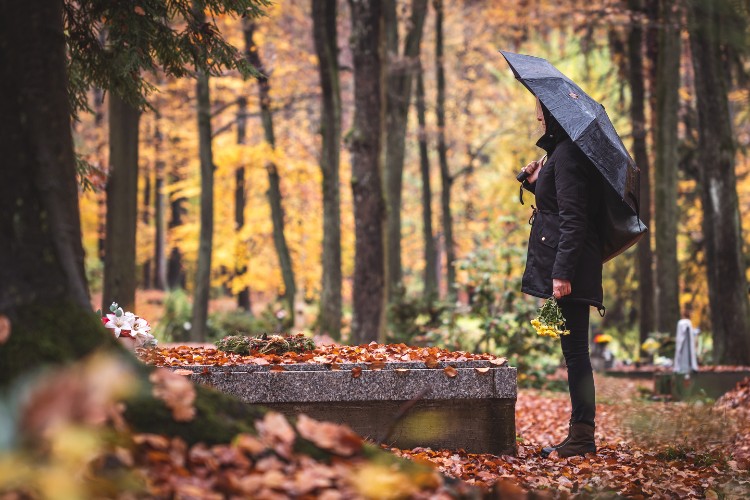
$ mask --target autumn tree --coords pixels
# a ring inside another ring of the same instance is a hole
[[[200,225],[199,248],[193,300],[191,328],[189,334],[190,340],[197,342],[205,341],[209,296],[211,284],[211,266],[213,241],[214,197],[214,171],[212,141],[211,110],[209,79],[208,72],[199,67],[196,72],[196,89],[197,103],[196,108],[198,124],[200,176],[201,180],[200,203]],[[197,23],[205,25],[205,15],[203,2],[195,0],[194,5],[194,13]],[[201,57],[206,57],[205,52]]]
[[[428,0],[412,0],[411,5],[411,14],[408,20],[406,36],[400,48],[398,23],[397,0],[388,0],[383,3],[385,24],[385,33],[388,62],[387,69],[386,111],[385,174],[384,185],[386,190],[387,216],[387,280],[389,287],[389,296],[395,298],[401,285],[402,266],[401,259],[401,222],[403,174],[408,113],[410,106],[414,75],[418,68],[421,39],[428,4]]]
[[[420,63],[416,81],[416,103],[418,126],[418,143],[420,163],[420,176],[422,183],[422,213],[425,269],[424,274],[424,287],[423,296],[425,303],[429,305],[438,297],[438,269],[437,254],[432,224],[432,194],[430,168],[430,162],[428,152],[428,142],[426,128],[426,110],[423,71]]]
[[[116,94],[109,97],[109,174],[106,190],[106,231],[104,261],[104,281],[102,299],[102,309],[106,311],[112,301],[117,302],[127,309],[131,309],[135,301],[136,277],[136,239],[138,188],[138,154],[140,109]],[[110,30],[110,37],[117,37],[118,31]],[[119,43],[114,38],[113,43]]]
[[[743,243],[735,167],[736,150],[728,96],[731,84],[727,81],[726,54],[730,53],[734,37],[742,37],[732,19],[742,16],[729,1],[689,0],[690,25],[690,45],[695,78],[696,99],[698,114],[700,181],[701,200],[703,208],[703,229],[715,363],[742,365],[750,364],[750,307],[742,247]]]
[[[456,272],[455,267],[456,255],[453,234],[453,218],[451,210],[451,186],[453,182],[448,162],[446,136],[445,99],[445,78],[444,59],[443,22],[444,17],[443,6],[443,0],[434,0],[435,19],[435,54],[437,95],[436,99],[437,135],[437,149],[439,161],[441,184],[441,217],[446,259],[446,286],[449,300],[455,299]]]
[[[317,56],[322,96],[321,102],[320,132],[322,140],[322,147],[320,155],[320,166],[323,176],[322,184],[323,202],[323,226],[322,277],[320,301],[320,311],[318,321],[319,330],[335,339],[340,339],[342,310],[341,225],[340,188],[340,163],[341,119],[342,108],[338,58],[337,13],[337,3],[325,0],[312,0],[313,37]]]
[[[269,182],[268,199],[270,204],[273,227],[273,239],[278,257],[284,283],[284,294],[287,304],[290,324],[294,324],[295,309],[294,305],[296,290],[295,278],[290,254],[284,230],[285,225],[282,201],[281,180],[275,160],[271,158],[265,164]],[[273,152],[276,146],[276,142],[271,108],[270,85],[269,77],[260,57],[259,49],[254,40],[255,23],[246,19],[247,24],[244,29],[244,33],[248,60],[258,73],[257,81],[261,118],[265,140]]]
[[[384,233],[385,208],[383,194],[381,168],[381,153],[383,134],[384,88],[383,75],[384,67],[382,49],[383,37],[382,3],[376,0],[350,0],[351,18],[351,47],[354,64],[354,117],[352,127],[347,136],[351,153],[356,242],[353,301],[352,342],[365,343],[382,338],[386,295]]]
[[[235,169],[235,191],[234,195],[235,207],[234,213],[236,238],[235,246],[235,278],[242,280],[247,270],[246,258],[240,258],[240,255],[244,255],[246,251],[240,237],[241,231],[245,224],[246,188],[246,170],[244,164],[240,164]],[[247,98],[241,97],[236,101],[238,106],[236,123],[237,129],[237,144],[242,145],[246,144],[247,126]],[[237,295],[237,304],[239,308],[252,313],[250,295],[250,288],[246,285],[242,285],[242,287]],[[242,25],[245,30],[247,25]],[[249,57],[246,51],[246,57]]]
[[[164,137],[160,125],[160,115],[157,111],[155,119],[154,140],[154,222],[155,229],[154,246],[153,287],[163,291],[167,286],[166,231],[166,207],[165,178]]]
[[[645,13],[643,0],[628,0],[628,7],[631,13],[631,23],[627,41],[628,80],[631,92],[630,115],[632,123],[633,144],[632,148],[634,160],[640,169],[640,217],[646,226],[650,228],[651,218],[651,197],[650,164],[647,147],[647,126],[645,116],[645,73],[643,63],[645,37],[643,27],[647,19]],[[639,337],[641,345],[655,329],[655,300],[654,296],[653,255],[651,247],[651,233],[647,232],[639,243],[637,247],[639,291]]]
[[[655,161],[654,165],[655,181],[655,250],[656,272],[657,326],[659,331],[670,332],[674,329],[679,316],[679,294],[677,252],[677,188],[679,79],[675,79],[680,73],[680,20],[681,12],[675,0],[660,0],[659,5],[659,21],[658,52],[655,70],[656,85],[655,94],[655,124],[654,133]]]

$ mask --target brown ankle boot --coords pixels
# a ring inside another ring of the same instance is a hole
[[[564,440],[557,444],[543,448],[541,452],[541,456],[545,458],[549,456],[551,453],[567,443],[571,437],[571,432],[572,422],[569,426],[568,433]]]
[[[571,424],[569,437],[567,441],[563,443],[560,447],[556,448],[559,457],[564,458],[580,455],[582,456],[588,453],[596,453],[594,433],[595,427],[589,424],[581,422],[576,422]]]

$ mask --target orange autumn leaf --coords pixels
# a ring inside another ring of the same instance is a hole
[[[312,442],[317,446],[323,449],[342,456],[348,457],[354,455],[362,449],[363,440],[347,426],[328,422],[321,422],[313,419],[304,414],[300,414],[298,418],[296,426],[297,430],[302,437]]]
[[[431,355],[424,360],[425,365],[429,368],[432,369],[437,367],[439,363],[438,364],[438,360],[435,356]]]
[[[362,372],[362,368],[358,366],[352,369],[352,378],[358,378],[360,377]]]
[[[186,378],[167,369],[158,369],[150,374],[149,379],[153,384],[152,392],[154,397],[163,401],[168,408],[172,411],[172,415],[175,421],[182,422],[190,421],[195,417],[196,411],[193,405],[196,397],[196,392],[192,383]]]
[[[458,373],[457,369],[455,367],[451,366],[447,366],[444,368],[444,372],[449,378],[453,378],[457,377]]]

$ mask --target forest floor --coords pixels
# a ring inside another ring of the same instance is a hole
[[[567,394],[525,389],[519,391],[516,413],[518,452],[516,457],[470,454],[460,451],[434,451],[427,449],[393,450],[396,454],[435,463],[443,473],[483,487],[495,485],[496,491],[511,498],[522,498],[530,491],[554,498],[563,498],[567,496],[609,498],[620,495],[628,497],[750,499],[750,405],[733,408],[721,399],[716,405],[702,402],[684,403],[649,401],[646,396],[653,390],[652,383],[597,376],[597,454],[566,459],[541,457],[539,452],[543,446],[560,441],[566,434],[570,406]]]

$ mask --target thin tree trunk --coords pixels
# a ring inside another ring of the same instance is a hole
[[[424,291],[423,296],[426,304],[431,305],[437,297],[437,280],[436,269],[437,257],[432,226],[432,211],[431,202],[432,198],[430,174],[430,168],[426,130],[425,92],[421,65],[417,74],[416,89],[416,101],[418,124],[419,128],[418,137],[420,160],[420,169],[422,184],[423,230],[425,266],[424,277]]]
[[[447,293],[449,302],[455,300],[455,286],[456,274],[454,264],[456,258],[453,239],[452,218],[450,202],[451,198],[451,189],[453,180],[450,174],[447,158],[447,146],[445,138],[445,79],[443,55],[443,0],[434,0],[434,8],[436,13],[435,38],[436,75],[437,83],[437,92],[436,113],[438,129],[438,152],[441,182],[441,198],[442,220],[446,261],[446,281]]]
[[[645,19],[643,0],[629,0],[629,8],[633,16],[633,22],[628,37],[629,80],[631,91],[631,102],[630,111],[632,126],[634,160],[641,170],[640,217],[646,226],[650,226],[651,219],[650,170],[646,139],[645,104],[645,77],[643,64],[644,42],[643,24]],[[655,329],[655,314],[654,279],[652,266],[653,262],[650,233],[648,231],[639,244],[637,252],[639,289],[639,336],[641,345]],[[645,358],[646,353],[641,352],[641,358]]]
[[[388,75],[386,109],[386,158],[385,179],[387,211],[387,279],[390,297],[396,297],[396,291],[400,288],[402,279],[401,246],[401,208],[405,143],[414,73],[417,69],[422,33],[428,5],[427,0],[412,0],[411,5],[412,10],[403,50],[399,46],[396,7],[396,0],[385,2],[388,61]]]
[[[181,251],[177,245],[171,247],[167,265],[167,282],[169,289],[185,288],[186,284],[186,279],[182,255]],[[184,205],[187,200],[183,197],[172,196],[170,203],[170,217],[168,227],[169,231],[183,225],[183,216],[185,213]],[[183,179],[178,165],[173,162],[169,180],[173,184]]]
[[[655,217],[657,324],[660,332],[672,332],[679,317],[679,296],[677,250],[676,244],[678,212],[677,207],[678,121],[680,58],[680,13],[674,0],[663,0],[660,5],[661,29],[659,36],[659,48],[656,71],[656,133],[655,147],[656,151],[655,172]]]
[[[235,215],[236,249],[235,253],[237,261],[235,267],[235,279],[243,280],[247,271],[247,252],[240,235],[245,223],[244,214],[246,203],[246,192],[245,169],[245,165],[239,165],[235,171]],[[237,126],[237,145],[245,144],[246,138],[247,108],[247,100],[242,96],[238,101]],[[252,314],[250,295],[250,288],[244,284],[237,295],[238,307]]]
[[[165,219],[165,214],[166,200],[164,190],[164,181],[165,163],[163,157],[163,137],[160,127],[160,116],[158,111],[156,115],[155,146],[155,181],[154,204],[154,221],[155,227],[154,250],[154,280],[153,284],[155,289],[162,290],[166,289],[167,282],[166,242]]]
[[[338,57],[337,16],[336,2],[325,0],[312,0],[314,42],[319,62],[319,72],[322,92],[321,113],[321,129],[322,146],[320,164],[322,173],[323,217],[322,285],[318,323],[320,332],[339,340],[341,333],[342,300],[340,181],[341,104]]]
[[[151,178],[151,173],[148,168],[144,168],[144,172],[145,176],[144,183],[142,207],[141,220],[146,229],[150,226],[151,222],[150,212],[151,208],[152,187]],[[148,258],[143,264],[142,273],[143,271],[141,287],[145,289],[150,289],[153,283],[152,268],[152,259]]]
[[[110,168],[106,191],[107,195],[106,230],[102,308],[106,310],[113,301],[118,303],[126,310],[132,309],[135,301],[136,277],[135,253],[136,249],[138,169],[138,131],[140,111],[113,93],[109,95],[109,164]]]
[[[196,86],[200,168],[201,178],[200,213],[200,229],[198,259],[195,281],[191,329],[189,336],[190,340],[196,342],[203,342],[206,338],[206,327],[208,315],[213,232],[214,193],[212,141],[209,78],[204,71],[198,70]],[[204,17],[201,9],[197,19]],[[195,2],[195,8],[199,9],[200,2]]]
[[[385,277],[384,219],[385,213],[381,176],[381,155],[383,128],[383,57],[382,50],[383,22],[380,2],[376,0],[350,0],[351,18],[351,45],[354,64],[354,91],[355,111],[352,129],[348,135],[352,167],[352,186],[354,202],[355,234],[356,238],[353,301],[352,342],[365,343],[378,340],[383,328],[384,312],[386,298]]]
[[[733,13],[725,1],[711,2],[703,0],[690,0],[690,38],[698,114],[701,196],[703,208],[704,232],[714,353],[714,363],[740,365],[750,365],[750,307],[742,250],[743,242],[735,174],[735,146],[728,97],[729,86],[726,80],[724,62],[722,56],[722,39],[731,23],[727,17]]]
[[[268,198],[271,208],[274,244],[278,255],[285,289],[284,294],[287,303],[290,326],[294,324],[295,309],[294,304],[296,292],[295,278],[291,259],[284,231],[284,213],[282,205],[282,195],[280,185],[280,178],[276,163],[269,160],[266,164],[269,182]],[[270,84],[261,60],[259,50],[253,39],[255,25],[251,20],[245,19],[244,31],[248,57],[249,62],[256,68],[261,75],[257,79],[261,112],[261,117],[266,142],[275,150],[275,139],[272,114],[270,104]]]

